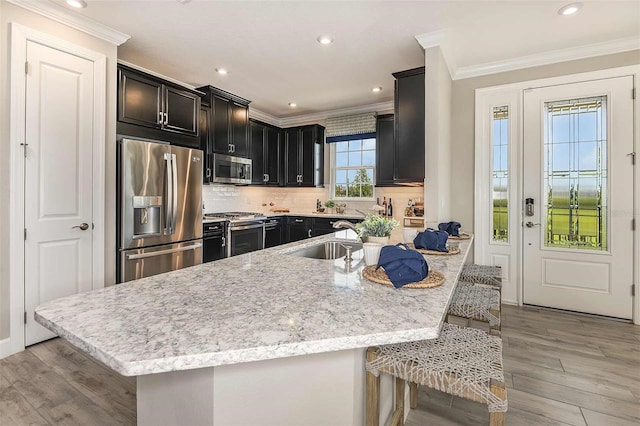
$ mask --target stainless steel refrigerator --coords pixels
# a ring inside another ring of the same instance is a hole
[[[118,282],[125,282],[202,263],[202,201],[203,151],[179,147],[163,143],[124,138],[118,142],[118,210],[117,227],[118,237],[117,270]]]

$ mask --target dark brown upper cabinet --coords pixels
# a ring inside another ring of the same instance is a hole
[[[250,120],[250,143],[249,156],[252,160],[252,184],[278,186],[282,184],[281,161],[281,144],[280,142],[281,132],[279,128],[256,121]]]
[[[249,118],[248,109],[250,101],[237,96],[212,86],[205,86],[197,89],[205,93],[205,99],[211,106],[210,139],[210,143],[208,147],[208,153],[219,153],[244,157],[249,156],[249,143],[250,139]]]
[[[209,183],[212,181],[213,163],[213,155],[207,147],[209,147],[211,142],[210,132],[209,132],[211,117],[211,109],[209,103],[202,102],[200,112],[200,147],[204,152],[203,158],[204,158],[203,172],[204,176],[203,183]]]
[[[165,140],[173,144],[195,147],[199,147],[199,138],[200,92],[180,86],[135,69],[119,64],[118,69],[118,113],[117,132],[126,135]]]
[[[392,74],[396,78],[395,89],[394,109],[395,113],[394,150],[394,184],[423,184],[425,173],[425,67],[413,69]]]
[[[284,129],[284,170],[284,186],[303,187],[324,186],[324,132],[325,128],[319,125],[310,125],[306,126]]]

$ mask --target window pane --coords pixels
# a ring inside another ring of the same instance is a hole
[[[336,175],[335,173],[336,178],[335,182],[338,184],[346,184],[347,180],[347,171],[345,170],[336,170]]]
[[[335,189],[335,196],[336,198],[345,197],[347,196],[347,189],[346,184],[336,184]]]
[[[606,96],[581,99],[572,99],[545,103],[545,125],[547,129],[544,143],[545,152],[544,179],[547,209],[544,226],[546,247],[594,250],[607,250],[607,165]]]
[[[362,151],[362,165],[367,165],[374,166],[376,160],[375,151]]]
[[[355,181],[357,172],[359,172],[356,170],[348,170],[347,173],[347,178],[349,183],[351,183]]]
[[[349,155],[349,166],[358,166],[362,165],[362,161],[361,157],[362,155],[361,151],[351,152],[350,150]]]
[[[348,164],[348,153],[346,152],[337,152],[336,155],[336,167],[346,167]]]
[[[492,241],[508,242],[508,162],[509,148],[508,133],[509,115],[508,106],[493,107],[493,134],[492,143],[493,151],[492,172],[493,176],[492,191]]]
[[[370,139],[367,139],[363,140],[362,150],[375,150],[376,148],[376,139],[374,138]]]
[[[348,141],[343,141],[345,142],[338,142],[334,145],[336,145],[336,151],[339,152],[347,151],[348,149]]]
[[[360,139],[356,139],[358,140],[353,140],[349,141],[349,149],[350,151],[361,150],[362,140]]]

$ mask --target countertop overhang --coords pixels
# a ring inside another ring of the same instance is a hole
[[[449,256],[427,256],[429,267],[444,273],[446,280],[442,286],[429,289],[396,289],[362,279],[362,251],[356,252],[350,269],[346,267],[344,259],[328,260],[310,259],[287,254],[300,248],[333,239],[354,239],[356,234],[348,230],[204,264],[51,301],[37,307],[34,315],[38,322],[121,374],[133,376],[224,365],[350,349],[437,337],[445,316],[451,294],[473,240],[460,241],[461,254]]]

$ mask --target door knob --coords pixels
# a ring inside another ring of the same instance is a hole
[[[86,223],[82,223],[82,224],[75,226],[72,227],[72,229],[74,228],[78,228],[83,231],[87,230],[89,227],[90,226]]]
[[[534,223],[530,221],[528,223],[527,221],[525,225],[529,228],[531,228],[535,226],[539,226],[542,224],[538,223]]]

